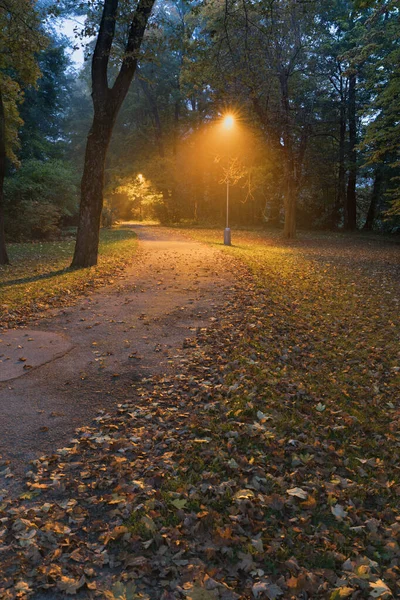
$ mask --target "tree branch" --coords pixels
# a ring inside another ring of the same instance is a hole
[[[128,39],[125,50],[125,56],[118,75],[112,89],[112,96],[118,107],[122,101],[131,82],[137,66],[138,58],[138,52],[141,46],[144,34],[155,0],[139,0],[139,2],[132,20],[129,32]]]
[[[94,102],[104,100],[108,91],[108,65],[113,41],[114,37],[119,0],[105,0],[100,26],[92,61],[92,92]]]

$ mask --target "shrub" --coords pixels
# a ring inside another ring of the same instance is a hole
[[[59,235],[62,217],[71,217],[77,210],[77,183],[76,176],[69,164],[58,160],[41,161],[35,160],[25,161],[17,172],[6,179],[5,184],[5,197],[6,231],[8,237],[15,240],[26,239],[50,239]]]

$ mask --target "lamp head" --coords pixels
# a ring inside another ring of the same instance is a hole
[[[233,115],[229,114],[225,116],[223,120],[223,127],[228,130],[232,129],[235,121]]]

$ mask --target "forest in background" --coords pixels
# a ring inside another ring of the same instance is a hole
[[[134,79],[116,122],[106,162],[102,224],[107,226],[119,219],[156,219],[165,224],[180,222],[220,225],[225,219],[225,181],[229,177],[231,188],[231,220],[236,226],[282,226],[286,207],[295,205],[297,226],[309,229],[400,231],[399,154],[400,29],[398,0],[259,0],[168,0],[156,3],[142,45]],[[4,192],[4,222],[7,241],[50,239],[77,225],[80,186],[86,141],[93,116],[90,75],[91,56],[102,2],[61,2],[55,5],[47,1],[8,0],[0,6],[0,43],[3,47],[0,62],[0,89],[3,101],[6,148]],[[123,37],[135,2],[120,2],[120,13],[109,67],[110,77],[117,72],[124,52]],[[76,43],[88,40],[85,63],[79,68],[71,62],[71,41],[60,33],[62,18],[78,17]],[[230,133],[221,129],[221,116],[228,112],[235,116],[235,125]],[[16,29],[10,42],[11,18]]]

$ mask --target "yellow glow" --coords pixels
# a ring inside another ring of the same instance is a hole
[[[234,125],[235,121],[233,115],[229,114],[225,116],[223,122],[223,127],[226,129],[232,129]]]
[[[137,176],[138,181],[141,183],[144,181],[144,178],[142,174],[140,172]]]

